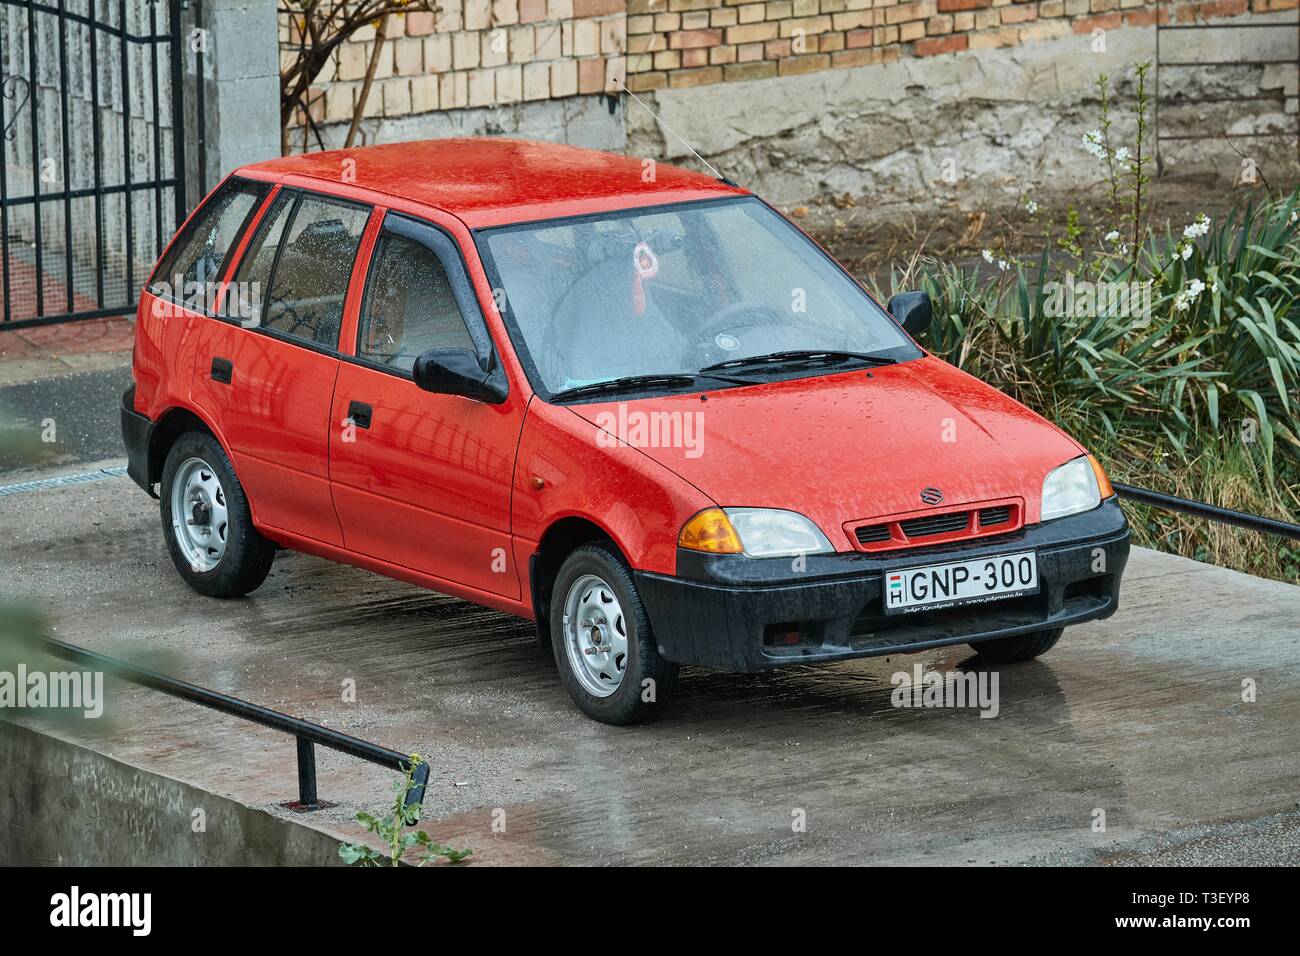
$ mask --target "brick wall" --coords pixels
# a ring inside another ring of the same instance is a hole
[[[1150,26],[1161,16],[1187,22],[1199,16],[1215,17],[1293,8],[1297,0],[1221,0],[1160,7],[1152,0],[832,0],[627,0],[627,53],[628,87],[634,91],[687,87],[730,81],[789,75],[893,61],[905,56],[926,57],[967,50],[994,48],[1124,26]]]
[[[391,17],[364,117],[397,116],[552,99],[622,88],[625,74],[626,0],[441,0],[439,14],[412,13]],[[349,122],[372,55],[375,30],[369,26],[352,38],[316,79],[311,92],[311,115],[317,123]],[[282,55],[287,57],[298,40],[290,20],[281,16]]]
[[[408,14],[392,18],[364,116],[399,117],[477,107],[493,107],[621,90],[624,83],[634,92],[791,75],[1019,44],[1125,26],[1149,26],[1160,16],[1179,22],[1295,8],[1297,0],[1208,0],[1159,6],[1154,0],[715,0],[442,0],[440,14]],[[368,28],[345,45],[312,86],[311,113],[317,124],[349,121],[373,50],[374,29]],[[282,53],[296,42],[291,23],[281,17]]]

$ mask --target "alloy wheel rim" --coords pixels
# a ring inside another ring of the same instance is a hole
[[[190,457],[180,464],[172,484],[171,501],[172,527],[175,541],[193,569],[199,573],[214,570],[222,559],[226,549],[229,520],[225,491],[215,470],[200,458]]]
[[[587,692],[597,697],[608,697],[618,690],[626,670],[628,650],[627,625],[622,607],[612,587],[597,575],[587,574],[578,578],[570,588],[564,603],[563,630],[567,656],[572,671]]]

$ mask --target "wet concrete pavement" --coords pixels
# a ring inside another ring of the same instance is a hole
[[[11,429],[29,439],[43,465],[67,467],[123,454],[119,413],[121,396],[132,384],[128,353],[124,356],[99,355],[107,367],[7,384],[0,382],[0,428]],[[27,470],[31,454],[19,455],[7,449],[0,440],[0,482],[8,475]],[[44,436],[54,441],[41,441]]]
[[[1000,714],[983,720],[976,710],[899,709],[891,706],[891,675],[920,663],[944,671],[977,664],[968,648],[747,676],[688,670],[666,717],[644,728],[620,729],[592,723],[571,707],[549,659],[538,652],[530,625],[416,588],[302,555],[281,553],[269,580],[249,599],[223,602],[196,596],[175,575],[162,542],[156,504],[123,478],[0,498],[0,590],[47,608],[57,636],[403,750],[423,753],[434,767],[424,824],[443,841],[472,847],[480,863],[988,863],[1300,862],[1300,589],[1140,549],[1131,560],[1117,616],[1073,629],[1041,660],[999,670]],[[120,758],[258,806],[272,806],[297,794],[291,739],[139,688],[115,686],[104,719],[61,726],[59,732]],[[389,800],[394,773],[320,750],[320,794],[338,806],[309,816],[312,824],[348,834],[356,809],[378,810]],[[1257,702],[1242,703],[1242,681],[1257,685]],[[356,704],[343,701],[346,681],[356,682]]]

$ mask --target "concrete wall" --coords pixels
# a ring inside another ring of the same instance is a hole
[[[0,720],[0,865],[154,865],[161,866],[262,865],[273,866],[340,865],[337,838],[168,777],[149,772],[45,733]],[[194,833],[195,810],[203,811],[205,831]]]
[[[205,57],[207,173],[209,187],[234,169],[248,163],[266,160],[280,154],[279,77],[279,54],[276,5],[265,0],[203,0],[204,21],[198,26],[206,31],[210,53]],[[194,63],[191,54],[186,62]]]

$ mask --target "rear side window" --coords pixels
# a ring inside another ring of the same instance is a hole
[[[237,244],[250,218],[267,191],[265,184],[231,178],[215,191],[164,255],[150,281],[149,290],[154,294],[197,311],[206,312],[214,299],[219,279],[228,254]]]
[[[430,348],[475,348],[443,265],[436,253],[427,246],[408,237],[385,232],[380,239],[369,278],[359,332],[357,357],[406,373],[410,372],[418,354]]]
[[[346,293],[360,240],[370,213],[369,208],[328,198],[281,192],[241,263],[226,314],[300,340],[329,348],[337,347]],[[238,293],[247,288],[249,295]]]

